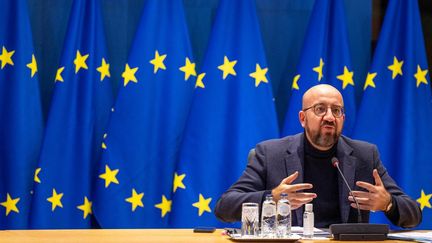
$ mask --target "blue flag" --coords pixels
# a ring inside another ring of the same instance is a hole
[[[175,162],[190,105],[196,74],[183,7],[182,0],[147,0],[140,23],[122,76],[123,80],[109,124],[105,141],[106,148],[100,162],[95,185],[95,214],[100,225],[105,228],[168,227],[168,220],[171,207]]]
[[[217,221],[213,213],[213,209],[220,195],[226,190],[239,178],[247,163],[248,152],[260,141],[272,138],[278,137],[276,117],[270,81],[256,13],[255,1],[247,0],[222,0],[219,5],[203,64],[201,72],[197,77],[196,88],[186,127],[174,180],[174,193],[171,225],[175,227],[216,226],[225,225]]]
[[[354,137],[374,143],[378,146],[382,160],[390,174],[404,191],[418,202],[423,212],[423,222],[419,228],[432,229],[432,211],[431,207],[432,187],[432,100],[425,46],[417,1],[390,0],[372,63],[365,83],[362,101],[358,114]],[[383,221],[383,214],[371,218],[375,221]]]
[[[96,163],[100,156],[104,130],[106,125],[112,104],[112,87],[110,81],[109,61],[106,50],[100,4],[99,0],[77,0],[73,3],[61,59],[55,78],[55,84],[43,143],[38,166],[35,175],[35,193],[32,203],[31,228],[87,228],[91,226],[92,203],[93,201],[91,189],[91,175],[95,173]]]
[[[22,229],[28,227],[28,218],[33,180],[33,175],[37,165],[37,160],[39,152],[43,129],[43,122],[37,72],[38,68],[33,47],[32,36],[28,14],[27,1],[23,0],[12,1],[6,0],[0,0],[0,7],[0,55],[0,183],[0,229]]]
[[[309,22],[299,62],[297,68],[297,74],[294,78],[292,84],[292,91],[285,119],[282,135],[292,135],[303,131],[297,115],[302,108],[302,95],[311,87],[321,83],[330,84],[339,90],[342,94],[344,99],[345,113],[346,118],[343,131],[344,134],[350,135],[355,119],[356,108],[355,101],[354,73],[350,55],[345,13],[343,0],[320,0],[315,2]]]

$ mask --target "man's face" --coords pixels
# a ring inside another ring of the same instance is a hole
[[[337,113],[338,108],[343,107],[343,103],[342,98],[339,93],[327,90],[321,91],[312,92],[303,105],[307,106],[302,109],[306,111],[300,111],[299,115],[300,121],[306,132],[306,135],[311,143],[320,150],[326,150],[332,147],[337,142],[342,130],[345,117],[345,114],[339,115]],[[325,114],[318,115],[320,112]],[[311,107],[313,107],[306,110],[304,109]]]

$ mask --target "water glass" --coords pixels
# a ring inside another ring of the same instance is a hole
[[[259,207],[258,203],[243,203],[242,206],[242,213],[241,230],[242,236],[251,237],[256,237],[258,236],[259,224]]]

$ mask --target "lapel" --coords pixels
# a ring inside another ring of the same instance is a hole
[[[304,132],[295,136],[294,139],[287,144],[287,152],[285,158],[285,166],[287,175],[290,175],[296,171],[298,171],[299,175],[297,179],[292,183],[303,183],[303,178],[304,172],[303,174],[304,148]],[[296,215],[295,216],[299,225],[301,225],[303,220],[303,207],[301,207],[294,211]]]
[[[356,169],[355,157],[352,156],[353,149],[345,141],[344,135],[343,137],[342,135],[338,142],[337,149],[337,157],[339,160],[339,165],[351,189],[354,189],[355,177],[355,167]],[[348,199],[349,193],[348,189],[343,181],[343,179],[339,176],[338,184],[339,188],[339,201],[341,217],[342,222],[346,223],[348,220],[350,209],[350,202]]]

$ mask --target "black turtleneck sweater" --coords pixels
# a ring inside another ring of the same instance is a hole
[[[337,169],[333,167],[331,161],[332,157],[336,156],[336,143],[332,148],[327,151],[321,151],[312,146],[312,145],[305,136],[304,153],[304,182],[313,184],[313,188],[305,191],[309,192],[313,192],[317,194],[317,198],[312,201],[313,205],[313,209],[315,216],[315,227],[320,228],[328,228],[330,224],[337,223],[341,223],[339,203],[338,176]]]

